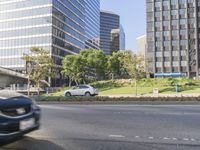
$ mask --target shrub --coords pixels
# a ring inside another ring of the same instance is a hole
[[[109,101],[116,102],[122,101],[127,102],[132,102],[136,101],[142,102],[163,101],[163,102],[168,101],[200,101],[200,97],[121,97],[117,98],[103,97],[54,97],[50,96],[50,97],[45,96],[41,96],[39,97],[32,97],[37,101],[55,102],[85,102],[89,101],[90,102],[109,102]]]

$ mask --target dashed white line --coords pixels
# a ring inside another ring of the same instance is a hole
[[[170,138],[166,137],[162,138],[165,140],[170,140]]]
[[[155,138],[153,137],[149,137],[147,138],[153,140]]]
[[[192,141],[196,141],[196,140],[192,138],[193,139],[189,139]]]
[[[125,138],[125,136],[121,135],[109,135],[109,137],[114,138]]]
[[[189,139],[187,138],[183,138],[184,141],[189,141]]]
[[[172,140],[174,140],[174,141],[179,139],[173,137]]]

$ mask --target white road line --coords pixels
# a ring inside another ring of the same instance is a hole
[[[140,136],[135,136],[135,138],[140,138]]]
[[[155,138],[153,137],[149,137],[147,138],[153,140]]]
[[[71,110],[69,111],[74,110],[78,110],[76,108],[72,108],[68,107],[60,106],[46,105],[38,105],[42,108],[48,109],[61,110]]]
[[[183,138],[184,141],[189,141],[189,139],[187,138]]]
[[[125,138],[125,136],[121,135],[109,135],[109,137],[114,138]]]
[[[165,140],[170,140],[170,138],[166,137],[162,138]]]
[[[178,140],[178,139],[173,137],[172,140]]]

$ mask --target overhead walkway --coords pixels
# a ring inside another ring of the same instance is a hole
[[[0,87],[4,87],[8,86],[12,84],[23,84],[27,83],[28,78],[26,74],[19,73],[15,71],[1,67],[0,68]]]

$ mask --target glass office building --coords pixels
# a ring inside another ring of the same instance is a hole
[[[81,49],[86,48],[94,48],[99,49],[99,29],[100,19],[99,20],[100,13],[100,0],[32,0],[1,0],[0,3],[0,66],[20,71],[25,71],[25,62],[21,58],[24,54],[28,54],[30,53],[29,49],[34,46],[35,47],[41,47],[48,51],[55,62],[58,68],[61,68],[61,63],[62,59],[65,55],[78,53]],[[59,75],[60,69],[57,69],[58,79],[60,78]],[[56,83],[57,85],[56,81],[52,81]]]
[[[101,11],[100,16],[100,47],[103,51],[104,49],[105,54],[108,55],[112,54],[114,51],[123,50],[125,49],[125,34],[123,29],[121,25],[120,24],[120,16],[112,12],[106,11]]]
[[[199,67],[200,63],[199,51],[200,47],[199,43],[200,35],[200,11],[199,13],[200,3],[196,0],[146,0],[147,26],[147,52],[148,71],[154,74],[171,74],[172,76],[178,73],[181,75],[191,78],[198,78],[200,69]]]
[[[100,39],[100,0],[85,0],[86,8],[85,6],[86,12],[85,18],[86,26],[85,30],[86,40],[86,48],[92,48],[99,49]]]

